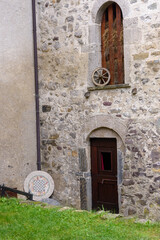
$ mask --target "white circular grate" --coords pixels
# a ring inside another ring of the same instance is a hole
[[[47,198],[51,196],[53,192],[54,188],[54,182],[52,178],[48,173],[41,171],[35,171],[31,173],[30,173],[25,180],[24,185],[24,190],[33,194],[33,200],[39,200]]]

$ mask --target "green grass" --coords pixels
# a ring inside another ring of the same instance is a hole
[[[69,240],[136,240],[160,240],[160,223],[150,223],[148,222],[144,224],[135,223],[135,219],[125,219],[121,218],[113,219],[107,219],[103,220],[102,215],[107,213],[103,213],[99,215],[93,212],[77,212],[71,209],[63,211],[59,211],[59,208],[48,208],[44,207],[44,204],[40,206],[36,204],[30,205],[20,203],[17,199],[12,199],[8,200],[3,197],[0,201],[0,240]]]

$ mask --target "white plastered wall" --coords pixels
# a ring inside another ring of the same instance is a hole
[[[0,184],[4,184],[10,187],[15,187],[19,189],[23,189],[23,183],[26,176],[32,171],[36,169],[36,126],[35,103],[34,74],[33,51],[32,15],[32,7],[31,0],[1,0],[0,3],[0,61],[0,110],[1,114],[0,119]]]

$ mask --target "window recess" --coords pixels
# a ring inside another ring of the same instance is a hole
[[[109,85],[125,84],[124,83],[124,59],[123,38],[123,21],[122,12],[120,8],[116,3],[111,3],[105,11],[102,17],[101,28],[101,44],[102,62],[102,66],[103,68],[107,68],[110,72],[111,79],[110,80]]]

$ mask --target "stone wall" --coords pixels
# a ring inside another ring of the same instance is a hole
[[[100,65],[99,18],[103,7],[110,1],[98,0],[73,0],[42,0],[37,2],[38,22],[38,49],[39,71],[41,139],[42,167],[51,174],[55,182],[54,197],[66,204],[87,209],[91,208],[90,145],[89,140],[91,132],[99,128],[111,129],[119,135],[125,145],[123,152],[123,181],[118,185],[121,197],[119,204],[121,213],[128,215],[134,214],[151,218],[160,218],[160,200],[159,196],[160,186],[160,136],[159,90],[160,76],[160,50],[160,2],[156,0],[116,0],[122,9],[124,20],[125,77],[125,85],[121,88],[98,90],[94,87],[91,81],[91,73],[94,68]]]
[[[1,18],[0,25],[0,89],[0,110],[1,114],[0,121],[0,184],[4,184],[10,187],[16,188],[23,190],[24,179],[31,171],[36,170],[36,129],[35,116],[34,75],[33,52],[32,16],[32,8],[31,1],[25,0],[21,1],[17,0],[12,1],[10,0],[0,0],[0,14]]]

